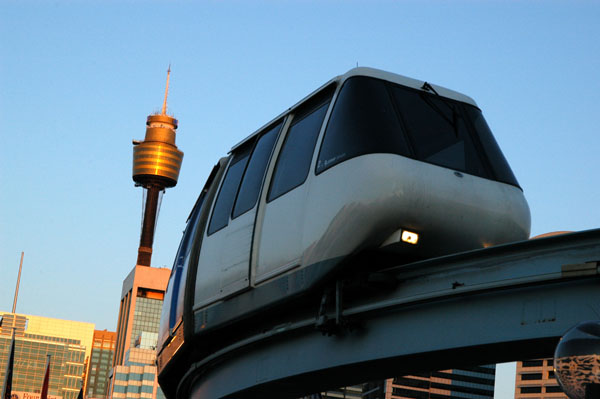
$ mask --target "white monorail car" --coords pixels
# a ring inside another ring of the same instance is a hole
[[[306,292],[356,259],[362,260],[352,267],[376,268],[386,263],[383,254],[393,254],[394,261],[401,263],[514,241],[527,239],[530,231],[530,212],[521,189],[475,102],[467,96],[432,84],[369,68],[356,68],[333,79],[232,148],[231,153],[215,166],[190,216],[175,262],[165,299],[159,337],[159,365],[162,369],[174,353],[166,348],[178,337],[178,349],[182,342],[234,323]]]

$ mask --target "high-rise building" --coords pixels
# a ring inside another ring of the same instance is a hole
[[[4,381],[5,366],[7,362],[13,331],[15,336],[15,352],[12,385],[12,394],[20,399],[39,397],[46,368],[47,354],[51,355],[50,367],[49,390],[49,399],[75,399],[84,383],[83,378],[87,360],[90,357],[95,324],[28,315],[0,312],[2,318],[0,328],[0,381]]]
[[[155,365],[157,337],[164,295],[170,274],[170,270],[166,268],[158,268],[136,265],[124,281],[122,290],[116,337],[116,346],[109,392],[112,398],[143,399],[160,398],[164,396],[157,383],[157,370]]]
[[[95,330],[94,333],[91,354],[88,364],[86,379],[86,397],[89,399],[106,399],[108,392],[108,377],[112,368],[114,353],[115,353],[116,333],[105,330]]]
[[[399,377],[386,381],[386,399],[494,399],[495,365],[486,365],[424,373]]]
[[[123,282],[117,329],[116,351],[114,361],[114,366],[124,364],[126,354],[129,349],[136,347],[136,342],[143,332],[157,334],[159,326],[163,300],[171,270],[167,268],[155,268],[136,265]]]
[[[553,359],[550,358],[546,359],[537,359],[521,361],[517,362],[515,389],[515,399],[558,399],[569,399],[563,392],[556,379],[554,374]]]

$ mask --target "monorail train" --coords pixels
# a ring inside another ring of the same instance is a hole
[[[529,238],[531,214],[521,189],[475,102],[465,95],[429,83],[370,68],[356,68],[328,82],[232,148],[230,154],[217,162],[190,214],[174,264],[164,302],[158,344],[159,381],[168,397],[173,399],[178,379],[193,363],[241,337],[242,333],[289,303],[320,298],[320,289],[329,279],[347,269],[370,270],[448,254]]]

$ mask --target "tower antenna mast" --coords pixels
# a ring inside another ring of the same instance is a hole
[[[165,94],[162,109],[162,115],[166,115],[167,107],[167,100],[169,87],[170,71],[171,73],[170,67],[170,63],[167,72],[167,76]]]

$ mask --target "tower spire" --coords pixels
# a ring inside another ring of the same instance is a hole
[[[166,115],[167,107],[167,100],[169,87],[170,69],[170,63],[169,65],[167,75],[166,86],[164,100],[162,110],[162,115]]]

